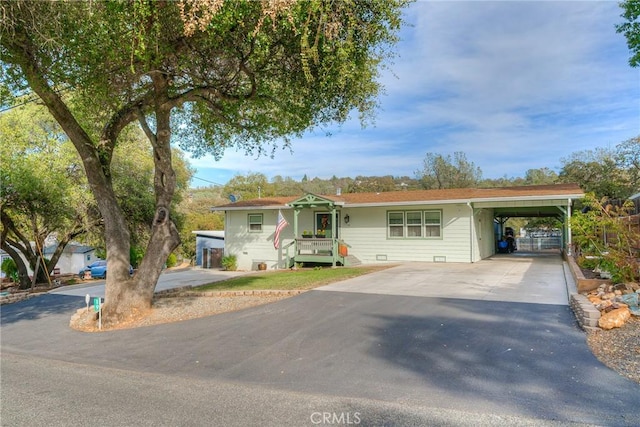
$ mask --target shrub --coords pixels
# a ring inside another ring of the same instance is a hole
[[[138,268],[140,262],[144,256],[145,252],[145,250],[141,247],[140,247],[132,245],[130,247],[130,261],[131,265],[135,268]]]
[[[229,254],[231,255],[224,256],[221,261],[221,264],[224,270],[229,271],[236,271],[237,269],[237,256],[235,255]]]
[[[597,261],[598,268],[611,274],[614,283],[636,281],[639,276],[639,266],[637,250],[637,243],[640,239],[640,232],[629,224],[628,219],[632,206],[628,203],[620,207],[609,204],[606,200],[597,200],[593,194],[588,194],[585,198],[585,204],[588,208],[582,213],[578,213],[571,218],[571,223],[577,252],[580,257],[593,256]],[[587,263],[592,265],[593,261]]]
[[[177,258],[176,254],[172,253],[168,256],[166,263],[167,268],[169,268],[173,267],[177,265]]]
[[[12,258],[6,258],[2,263],[0,267],[1,270],[7,277],[12,279],[12,281],[17,283],[18,279],[18,269],[15,262]]]

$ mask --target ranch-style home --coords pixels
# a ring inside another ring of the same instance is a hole
[[[317,263],[331,265],[354,265],[362,263],[431,262],[475,262],[495,254],[497,241],[502,234],[505,222],[512,217],[557,217],[563,224],[562,246],[570,251],[571,233],[569,221],[573,201],[584,197],[583,191],[575,184],[546,185],[477,189],[456,189],[401,191],[373,193],[350,193],[330,195],[307,194],[297,197],[272,197],[238,201],[212,208],[212,211],[225,211],[225,255],[235,255],[240,270],[256,270],[261,263],[271,269],[287,268],[299,263]],[[279,234],[279,244],[273,244],[280,213],[287,223]]]

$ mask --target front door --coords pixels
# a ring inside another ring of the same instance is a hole
[[[335,228],[336,236],[332,236],[332,222],[335,220],[332,217],[332,213],[328,211],[324,212],[315,212],[315,227],[314,234],[318,235],[319,234],[323,233],[326,238],[331,238],[333,237],[338,238],[338,234],[340,221],[339,222],[340,215],[339,211],[336,211],[336,224]]]

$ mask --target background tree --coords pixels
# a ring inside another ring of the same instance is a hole
[[[211,186],[203,188],[194,188],[189,190],[187,195],[181,202],[178,208],[184,219],[183,226],[180,230],[181,236],[181,251],[184,258],[191,260],[195,260],[196,241],[196,237],[191,231],[204,230],[224,230],[224,213],[220,212],[211,212],[211,207],[230,202],[220,187]]]
[[[301,182],[296,182],[293,178],[289,177],[284,177],[277,175],[271,179],[271,183],[273,186],[275,194],[281,196],[297,196],[303,194],[303,187]]]
[[[27,104],[19,108],[4,112],[0,117],[0,132],[2,139],[0,146],[0,218],[2,226],[0,233],[0,247],[12,257],[18,269],[20,288],[28,288],[31,283],[28,274],[28,267],[34,272],[39,265],[36,281],[45,283],[67,244],[101,222],[100,217],[83,175],[79,169],[80,159],[65,135],[45,108],[32,104]],[[42,252],[47,241],[57,241],[57,247],[48,260],[42,260]]]
[[[475,166],[474,162],[469,162],[463,152],[455,152],[452,160],[450,155],[444,156],[440,154],[432,153],[427,153],[423,162],[423,169],[416,172],[416,178],[419,179],[424,189],[435,189],[464,188],[477,187],[482,178],[482,172],[480,168]]]
[[[530,169],[525,172],[524,181],[521,185],[542,185],[553,184],[557,182],[558,178],[558,174],[547,167],[535,169]]]
[[[0,130],[3,136],[0,152],[0,213],[2,221],[2,248],[12,256],[20,270],[20,287],[29,287],[28,267],[34,270],[41,251],[46,243],[55,242],[56,248],[36,277],[38,282],[47,282],[47,273],[53,270],[66,246],[73,240],[79,239],[100,249],[105,247],[102,220],[82,170],[80,158],[62,130],[44,107],[31,103],[0,114]],[[150,147],[139,128],[131,127],[124,132],[122,142],[115,151],[112,168],[115,172],[114,187],[130,228],[132,248],[145,252],[138,248],[147,239],[154,213],[153,182],[153,164]],[[174,149],[178,189],[173,203],[178,203],[191,178],[192,170],[179,149]],[[135,256],[130,260],[135,266]]]
[[[265,175],[261,173],[249,173],[245,175],[236,175],[231,179],[227,183],[223,188],[223,192],[227,195],[227,202],[232,195],[238,200],[247,200],[275,196],[273,189]]]
[[[623,10],[622,17],[627,21],[616,26],[617,32],[624,34],[627,40],[627,44],[632,54],[629,60],[629,64],[633,67],[640,66],[640,0],[626,0],[619,3]]]
[[[624,171],[623,175],[626,182],[627,191],[629,196],[640,190],[640,135],[620,143],[616,147],[615,157],[617,166]]]
[[[600,148],[572,153],[568,158],[562,159],[563,165],[558,178],[559,182],[567,182],[578,183],[584,191],[594,193],[597,198],[618,199],[622,200],[626,199],[639,189],[640,182],[638,178],[638,170],[637,166],[640,161],[638,152],[640,148],[639,139],[635,138],[617,145],[614,149]]]
[[[271,2],[235,2],[161,1],[35,2],[2,0],[0,44],[4,72],[1,77],[14,93],[29,89],[37,94],[64,130],[81,157],[88,182],[104,220],[107,255],[110,270],[105,291],[104,323],[114,323],[150,308],[155,286],[165,260],[180,242],[171,206],[176,186],[176,174],[172,164],[171,138],[196,154],[212,153],[218,157],[230,146],[255,154],[273,154],[275,139],[303,133],[309,127],[344,121],[355,108],[364,117],[373,110],[379,90],[378,73],[383,60],[391,55],[401,21],[402,1],[335,2],[325,1]],[[153,146],[155,213],[146,253],[134,278],[129,277],[130,230],[113,185],[112,159],[122,131],[136,120]],[[73,88],[76,104],[66,103],[59,90]],[[96,133],[89,121],[102,124]]]

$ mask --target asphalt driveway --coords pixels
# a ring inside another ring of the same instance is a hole
[[[479,298],[401,294],[410,292],[366,292],[365,283],[407,289],[408,272],[420,266],[411,265],[348,281],[264,306],[190,321],[131,330],[89,334],[72,331],[67,327],[71,310],[84,305],[83,298],[54,295],[42,296],[1,309],[3,422],[20,419],[13,413],[30,391],[41,400],[64,394],[69,385],[91,381],[90,401],[77,403],[79,415],[101,410],[97,405],[118,405],[118,416],[134,419],[141,405],[159,405],[145,412],[145,425],[160,425],[180,414],[174,425],[215,425],[217,420],[227,425],[316,425],[314,413],[348,413],[353,423],[356,412],[362,425],[525,425],[582,423],[598,425],[638,425],[640,386],[608,369],[593,357],[568,307],[558,302],[543,303],[533,294],[534,302],[501,301],[489,297],[496,291],[484,291]],[[31,365],[46,366],[69,377],[66,382],[55,381],[43,388],[33,372],[11,368],[30,360],[38,360]],[[139,405],[129,404],[146,384],[174,384],[169,398],[143,399]],[[495,271],[489,269],[484,281],[505,289],[516,285],[500,260]],[[439,287],[455,288],[456,273],[441,272]],[[276,412],[250,411],[272,401],[282,402]],[[69,416],[70,406],[60,410],[48,406],[48,417]],[[194,407],[193,400],[198,391],[212,404]],[[529,279],[538,274],[528,268],[518,274]],[[246,408],[231,396],[243,396],[251,407]],[[562,275],[562,262],[548,269]],[[522,294],[523,280],[519,287],[506,293]],[[111,393],[94,396],[102,386]],[[73,362],[67,370],[60,363]],[[481,276],[470,271],[468,277]],[[80,400],[83,393],[73,393]]]

